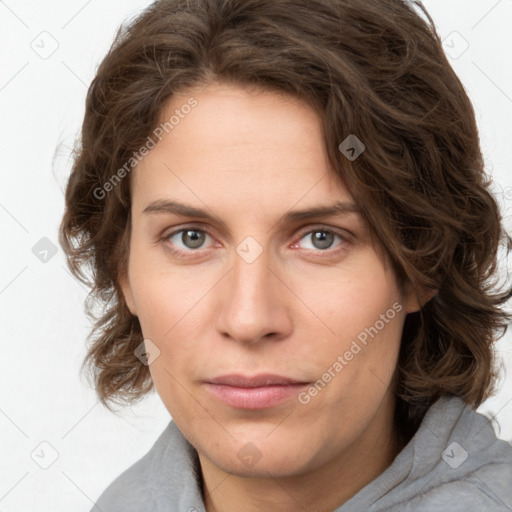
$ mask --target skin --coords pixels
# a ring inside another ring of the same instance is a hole
[[[324,145],[321,117],[306,104],[292,97],[269,91],[250,91],[238,86],[217,83],[173,97],[164,115],[166,119],[192,95],[199,103],[141,162],[132,173],[132,221],[128,268],[120,282],[128,307],[140,320],[144,336],[161,351],[149,368],[157,391],[179,429],[197,450],[201,466],[204,500],[208,511],[329,511],[341,505],[388,467],[403,445],[393,429],[394,398],[391,383],[396,366],[405,315],[421,307],[415,294],[406,290],[402,296],[390,267],[370,241],[368,230],[358,212],[285,222],[282,217],[290,211],[354,200],[331,168]],[[272,373],[314,383],[349,349],[353,340],[397,303],[402,309],[305,405],[295,396],[270,409],[244,410],[228,406],[211,395],[203,382],[219,375]],[[158,201],[175,201],[206,210],[214,218],[206,219],[164,211],[143,212],[149,204]],[[250,235],[264,251],[250,264],[236,252],[237,246]],[[201,247],[191,248],[192,241],[176,231],[187,228],[206,233]],[[261,458],[250,467],[237,456],[248,442]],[[332,246],[317,248],[310,232],[329,237]]]

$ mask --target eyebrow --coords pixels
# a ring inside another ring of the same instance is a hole
[[[357,214],[361,213],[361,208],[352,202],[342,201],[338,201],[330,205],[312,207],[307,209],[293,210],[286,213],[281,217],[280,222],[291,223],[303,220],[335,216],[344,216],[352,213]],[[164,213],[215,221],[226,229],[226,224],[214,214],[202,209],[188,205],[172,200],[155,200],[146,206],[143,211],[144,214]]]

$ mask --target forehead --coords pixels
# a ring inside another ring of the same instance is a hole
[[[220,208],[227,205],[238,206],[249,213],[251,208],[277,206],[286,209],[299,202],[304,207],[324,202],[351,200],[351,196],[332,168],[325,147],[322,119],[308,104],[292,96],[272,91],[251,90],[235,85],[213,84],[204,88],[190,89],[171,97],[161,118],[161,124],[173,118],[172,128],[138,165],[134,173],[134,202],[139,204],[168,196],[186,198],[188,203],[202,201]],[[193,108],[184,108],[192,98],[196,102]]]

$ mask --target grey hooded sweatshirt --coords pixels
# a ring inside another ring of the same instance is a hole
[[[497,438],[489,420],[456,397],[443,397],[430,407],[416,433],[387,469],[333,512],[512,512],[512,444]],[[175,423],[171,421],[149,452],[117,478],[102,494],[91,512],[205,512],[200,489],[200,469],[196,451],[182,435]]]

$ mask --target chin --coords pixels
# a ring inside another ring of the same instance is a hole
[[[210,459],[214,465],[227,473],[241,477],[248,478],[267,478],[270,476],[277,478],[281,478],[300,474],[307,471],[307,463],[298,460],[283,453],[275,453],[264,455],[253,465],[245,464],[238,460],[237,452],[236,451],[230,456],[223,455],[219,458]]]
[[[307,441],[307,437],[303,439],[299,437],[291,438],[291,434],[283,436],[274,435],[268,436],[269,430],[265,429],[265,432],[258,435],[237,436],[228,443],[217,443],[213,445],[208,441],[195,445],[210,462],[225,472],[242,477],[256,478],[261,477],[267,478],[271,475],[277,478],[298,475],[312,469],[315,464],[315,451],[311,443]]]

